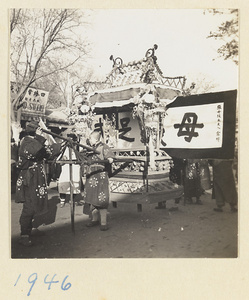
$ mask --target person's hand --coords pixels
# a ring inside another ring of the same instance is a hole
[[[60,143],[62,148],[63,147],[66,145],[67,141],[63,140],[65,141],[63,141]]]
[[[36,134],[42,136],[43,136],[43,133],[41,128],[39,126],[36,130]]]
[[[111,163],[113,162],[113,158],[108,158],[108,162]]]

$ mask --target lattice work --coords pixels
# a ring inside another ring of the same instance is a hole
[[[179,89],[183,89],[185,85],[186,79],[185,77],[162,77],[161,79],[161,83],[164,85],[171,87],[177,88]]]
[[[125,158],[130,158],[134,159],[134,161],[129,163],[128,165],[123,168],[121,172],[136,172],[136,173],[140,172],[140,173],[144,172],[145,168],[146,156],[146,150],[138,150],[130,151],[132,150],[128,150],[124,151],[114,151],[116,157],[120,158],[124,157]],[[155,171],[168,173],[173,165],[173,162],[170,156],[165,152],[161,150],[156,150],[154,151],[155,155],[155,164],[154,168],[151,168],[149,164],[148,169],[148,171]],[[113,172],[114,172],[120,168],[123,163],[124,162],[116,162],[112,163],[112,168]]]
[[[115,155],[118,157],[128,157],[133,156],[142,157],[146,157],[146,150],[136,150],[132,151],[130,150],[120,151],[116,151],[114,150]]]
[[[106,89],[111,87],[111,83],[107,82],[84,82],[84,89],[88,92],[93,92],[97,90],[99,90]]]
[[[114,181],[110,180],[110,191],[113,193],[123,193],[132,194],[143,193],[147,191],[147,189],[146,185],[141,182],[137,182],[119,181]],[[172,191],[179,187],[177,184],[173,183],[170,181],[164,180],[166,181],[158,182],[151,182],[148,187],[148,192],[150,193],[163,192],[167,192]]]
[[[142,183],[138,183],[123,181],[114,181],[110,180],[109,184],[110,190],[111,192],[118,193],[127,193],[132,194],[137,193],[141,193],[145,188],[144,184],[141,182]]]
[[[128,150],[128,149],[123,151],[121,150],[113,150],[116,156],[119,157],[131,157],[135,156],[140,157],[146,157],[146,150]],[[155,149],[155,151],[154,152],[156,157],[159,158],[163,157],[168,159],[172,159],[171,158],[165,151],[159,149]]]
[[[112,87],[123,86],[135,83],[139,83],[142,82],[141,79],[142,72],[140,71],[135,71],[137,72],[127,73],[125,75],[121,74],[117,75],[111,74],[105,82],[86,82],[84,83],[84,87],[87,92],[93,92],[99,90],[107,89]],[[172,87],[183,90],[186,82],[186,78],[184,77],[164,77],[158,74],[155,74],[155,78],[157,79],[152,82],[156,83],[156,81],[161,84],[168,87]]]
[[[113,172],[122,168],[122,172],[133,172],[134,174],[138,174],[140,171],[141,175],[144,171],[145,166],[145,162],[138,161],[134,161],[130,163],[125,167],[123,169],[122,166],[123,163],[117,162],[112,163],[112,168]],[[168,159],[165,160],[155,161],[155,166],[154,168],[148,167],[148,171],[165,172],[166,175],[170,170],[173,164],[173,161]]]
[[[137,175],[139,171],[141,175],[144,170],[145,162],[138,161],[134,161],[130,163],[126,166],[127,167],[122,168],[122,173],[123,171],[128,172],[135,172]],[[121,168],[123,163],[121,162],[113,162],[112,164],[112,168],[113,172],[114,172],[120,168]]]

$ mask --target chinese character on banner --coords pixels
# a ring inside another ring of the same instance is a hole
[[[210,148],[218,148],[222,146],[222,129],[223,123],[222,114],[220,120],[219,124],[220,130],[219,140],[217,140],[217,125],[218,121],[217,114],[217,104],[210,104],[206,105],[186,106],[174,108],[168,108],[167,115],[164,121],[164,132],[161,143],[163,148],[201,149]],[[220,105],[222,112],[222,103],[218,105]]]
[[[179,130],[177,134],[177,136],[185,136],[184,140],[190,143],[193,137],[197,137],[199,135],[198,132],[195,132],[195,128],[203,128],[204,124],[203,123],[199,124],[197,124],[197,120],[198,116],[194,113],[189,112],[184,114],[181,124],[174,124],[174,128],[179,128]]]
[[[119,136],[117,144],[117,148],[125,148],[130,149],[128,148],[142,147],[144,146],[141,141],[141,134],[140,129],[137,118],[133,118],[131,112],[119,112],[118,115],[118,124]]]
[[[178,97],[174,102],[168,105],[167,114],[164,120],[163,128],[163,132],[161,140],[161,147],[171,156],[179,158],[192,158],[197,159],[201,158],[210,159],[234,159],[235,141],[236,119],[236,110],[237,90],[230,90],[211,93],[191,95],[183,97],[183,96]],[[196,120],[194,115],[188,119],[190,112],[196,115]],[[202,128],[195,127],[198,124],[203,124]],[[177,125],[175,129],[174,125]]]
[[[39,95],[39,94],[37,90],[34,92],[34,97],[40,96]]]
[[[113,128],[115,134],[116,131],[118,135],[114,134],[111,138],[111,146],[114,144],[116,148],[124,148],[128,149],[131,148],[145,146],[141,143],[140,138],[141,138],[139,125],[137,119],[133,119],[132,116],[131,112],[119,112],[116,117],[118,121],[116,124],[115,128]],[[102,135],[103,138],[107,138],[104,133],[106,128],[106,123],[103,115],[96,115],[93,122],[93,129],[96,130],[101,131]],[[115,144],[113,140],[113,139],[117,139],[116,140]],[[105,140],[105,142],[109,142],[107,141]]]
[[[129,142],[134,142],[135,140],[135,138],[129,137],[129,134],[127,134],[131,131],[131,127],[129,126],[128,126],[130,122],[130,117],[124,117],[120,119],[121,128],[119,129],[120,135],[119,133],[119,138]]]

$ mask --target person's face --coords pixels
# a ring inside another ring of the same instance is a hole
[[[90,135],[89,140],[90,145],[93,146],[97,143],[97,139],[92,135]]]

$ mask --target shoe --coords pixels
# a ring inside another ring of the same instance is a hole
[[[181,199],[181,197],[177,198],[175,198],[175,204],[179,204]]]
[[[219,207],[212,209],[217,212],[223,212],[223,209]]]
[[[192,198],[188,198],[184,201],[188,204],[193,204],[193,202]]]
[[[29,236],[21,236],[21,237],[18,242],[20,243],[18,244],[25,246],[25,247],[29,247],[33,245],[32,241],[30,240]]]
[[[91,221],[85,225],[87,226],[85,227],[93,227],[97,225],[99,225],[99,221]]]
[[[44,236],[45,234],[45,232],[43,231],[38,230],[40,229],[34,228],[36,229],[32,229],[31,234],[33,236]]]
[[[157,206],[156,205],[155,209],[166,209],[166,203],[164,200],[163,202],[159,202]]]
[[[195,204],[200,205],[202,205],[203,204],[201,200],[197,200]]]
[[[101,225],[100,228],[101,231],[105,231],[109,229],[108,225]]]
[[[166,209],[166,206],[156,206],[155,209]]]
[[[174,207],[169,208],[169,211],[178,211],[178,207],[176,206]]]
[[[76,201],[76,206],[83,206],[84,204],[84,202],[79,202],[81,201],[77,202]]]

